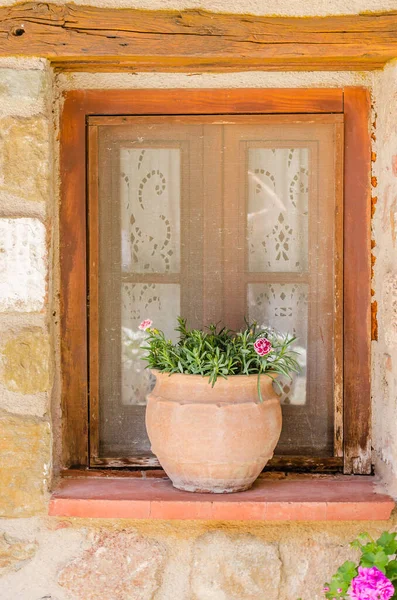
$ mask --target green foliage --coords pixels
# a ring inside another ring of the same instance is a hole
[[[350,546],[362,552],[358,564],[350,561],[346,561],[331,578],[330,582],[325,584],[325,597],[330,600],[334,599],[341,600],[346,600],[350,597],[347,595],[352,579],[358,575],[358,566],[365,567],[376,567],[386,575],[392,582],[397,581],[397,546],[396,533],[392,533],[384,532],[376,541],[367,533],[360,534],[357,539],[352,542]],[[397,600],[397,591],[396,591],[391,600]]]
[[[346,594],[350,586],[352,579],[358,575],[357,567],[354,562],[350,561],[346,561],[342,566],[338,568],[337,572],[332,577],[330,583],[325,583],[325,587],[330,589],[325,593],[326,599],[346,598]]]
[[[142,358],[147,361],[149,368],[172,374],[177,373],[194,374],[209,378],[209,382],[213,387],[219,377],[226,378],[231,375],[243,375],[258,374],[258,392],[260,397],[259,378],[260,374],[265,373],[274,378],[278,375],[290,377],[292,373],[300,371],[296,358],[296,353],[291,347],[296,338],[288,336],[282,336],[271,330],[263,330],[258,328],[256,323],[248,324],[245,330],[240,332],[233,332],[225,328],[220,328],[216,325],[210,325],[207,331],[194,329],[188,330],[185,318],[178,317],[178,323],[179,341],[174,344],[171,340],[167,340],[163,332],[153,328],[147,329],[147,345],[143,347],[148,353]],[[258,339],[264,337],[269,340],[272,347],[269,353],[264,356],[259,356],[255,350],[254,344]]]

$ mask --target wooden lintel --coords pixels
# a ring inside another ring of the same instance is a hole
[[[161,11],[103,8],[70,4],[23,3],[0,9],[0,56],[39,56],[49,59],[55,68],[70,70],[189,71],[286,70],[370,70],[378,68],[397,56],[397,12],[323,17],[272,17],[234,14],[211,13],[201,10]]]

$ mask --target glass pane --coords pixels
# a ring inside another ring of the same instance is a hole
[[[180,149],[155,148],[125,149],[120,150],[120,183],[121,217],[122,269],[125,272],[144,273],[152,272],[161,273],[179,272],[180,265]]]
[[[248,249],[249,272],[305,272],[308,267],[308,198],[309,152],[307,148],[249,148],[248,155]]]
[[[172,340],[177,316],[186,316],[189,326],[202,327],[213,321],[235,330],[244,326],[244,318],[257,321],[259,325],[295,335],[302,371],[291,380],[278,378],[282,387],[283,429],[277,455],[333,456],[335,407],[334,397],[335,367],[342,356],[334,341],[342,336],[336,307],[341,305],[335,293],[335,257],[344,255],[335,224],[336,207],[335,172],[335,125],[300,116],[298,120],[269,116],[239,116],[235,118],[203,117],[134,117],[98,126],[98,205],[99,223],[98,296],[99,376],[99,392],[99,457],[139,458],[137,464],[153,459],[145,427],[145,403],[154,381],[141,358],[144,335],[137,327],[147,317]],[[91,312],[91,332],[95,330],[95,304]],[[95,235],[89,239],[95,251]],[[95,376],[95,357],[90,364]]]
[[[137,328],[142,320],[149,319],[171,339],[175,339],[176,318],[181,314],[201,326],[203,296],[202,289],[202,154],[203,140],[201,124],[173,124],[138,117],[132,125],[98,126],[98,177],[99,258],[98,263],[99,407],[99,456],[110,458],[145,456],[153,459],[145,426],[145,404],[154,380],[142,359],[145,334]]]
[[[282,404],[302,405],[306,404],[306,366],[307,344],[308,308],[308,285],[300,283],[286,284],[279,284],[275,283],[269,284],[248,284],[248,313],[250,322],[254,320],[263,328],[272,327],[284,335],[288,333],[298,338],[294,347],[299,354],[299,360],[302,370],[299,375],[294,375],[292,381],[288,378],[279,377],[279,381],[283,392],[277,387],[277,392],[281,394],[281,400]]]
[[[152,386],[153,380],[142,359],[144,352],[141,347],[146,337],[144,333],[138,329],[138,325],[146,318],[150,318],[157,327],[163,331],[168,338],[175,340],[176,334],[174,330],[176,319],[180,312],[180,286],[176,284],[123,284],[121,294],[122,311],[121,315],[122,325],[122,367],[121,378],[122,382],[121,397],[121,403],[126,406],[131,405],[146,405],[146,397]]]

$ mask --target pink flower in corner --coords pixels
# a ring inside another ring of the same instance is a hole
[[[256,340],[254,344],[254,348],[256,352],[259,356],[265,356],[265,355],[269,354],[272,349],[272,345],[270,341],[266,338],[264,337]]]
[[[142,331],[145,331],[152,326],[153,322],[152,320],[148,319],[144,320],[143,320],[139,326],[138,329]]]
[[[351,589],[349,593],[352,600],[389,600],[393,596],[395,591],[392,583],[380,570],[375,567],[358,567],[358,575],[352,580]]]

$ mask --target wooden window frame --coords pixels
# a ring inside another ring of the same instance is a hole
[[[259,114],[339,113],[344,115],[344,271],[343,294],[344,318],[343,458],[335,457],[319,461],[313,458],[297,457],[277,457],[271,462],[274,468],[294,468],[318,471],[342,471],[346,473],[367,474],[371,472],[370,330],[371,280],[370,251],[370,180],[371,150],[369,130],[370,96],[365,88],[348,87],[343,89],[273,89],[105,90],[74,91],[66,93],[61,119],[60,144],[61,201],[60,212],[62,407],[63,411],[63,462],[65,467],[89,467],[89,385],[87,310],[88,281],[87,276],[87,118],[94,115]],[[90,177],[95,177],[97,173],[90,171]]]

